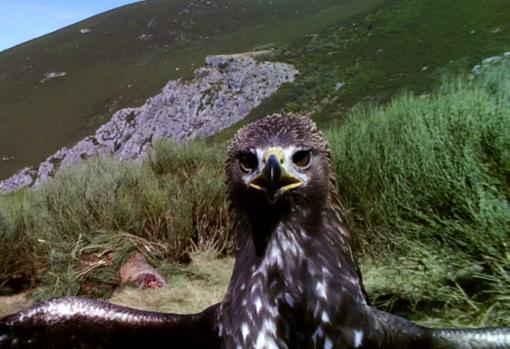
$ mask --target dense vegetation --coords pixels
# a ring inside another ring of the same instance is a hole
[[[510,319],[509,237],[510,231],[510,111],[510,65],[502,64],[478,77],[446,78],[439,90],[429,95],[416,96],[409,94],[397,98],[385,107],[355,108],[344,122],[330,125],[326,133],[333,150],[337,175],[342,197],[362,260],[366,283],[373,302],[382,307],[428,323],[503,324]],[[108,158],[92,160],[81,166],[60,171],[55,179],[36,190],[0,197],[1,261],[0,280],[4,292],[39,285],[33,295],[37,299],[66,294],[108,295],[117,282],[116,271],[132,250],[138,250],[148,255],[155,264],[171,273],[173,267],[169,261],[184,261],[189,250],[199,247],[226,253],[230,251],[227,208],[222,171],[226,147],[194,143],[180,147],[164,142],[159,144],[144,163],[120,163]]]
[[[92,160],[82,166],[59,172],[55,179],[36,190],[28,192],[19,192],[9,197],[0,197],[0,221],[3,227],[3,248],[0,281],[7,290],[41,283],[43,287],[37,290],[34,298],[41,299],[57,295],[84,293],[96,296],[109,294],[118,283],[117,272],[121,264],[136,248],[160,264],[163,260],[178,261],[185,259],[191,244],[202,247],[210,245],[224,252],[229,250],[229,240],[226,232],[227,214],[223,181],[223,151],[197,143],[181,148],[171,144],[160,143],[150,158],[142,164],[125,164],[106,158]]]
[[[510,318],[510,261],[509,257],[510,227],[510,66],[510,62],[472,81],[454,78],[444,82],[440,91],[429,96],[405,95],[393,101],[386,107],[354,110],[345,124],[331,128],[327,134],[334,151],[338,177],[344,203],[349,209],[348,215],[360,249],[366,258],[367,273],[377,278],[368,288],[376,304],[391,308],[409,307],[410,312],[433,308],[443,311],[442,306],[448,306],[451,318],[461,322],[469,318],[471,323],[501,322],[506,324]],[[470,309],[469,315],[465,314],[466,308]]]

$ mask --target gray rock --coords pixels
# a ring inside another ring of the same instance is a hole
[[[488,58],[487,58],[482,61],[483,64],[485,65],[489,65],[500,62],[503,58],[500,56],[493,56]]]
[[[337,91],[344,88],[345,87],[345,83],[343,82],[337,82],[335,86],[335,91]]]
[[[28,187],[32,186],[35,182],[35,178],[37,178],[37,172],[29,167],[26,167],[18,172],[13,176],[1,182],[0,183],[0,193],[2,194],[12,192],[17,190],[21,188]]]
[[[492,56],[482,60],[481,64],[478,64],[473,67],[468,78],[473,79],[477,76],[480,75],[489,68],[495,65],[500,64],[509,60],[510,56],[510,50],[509,52],[505,52],[502,56]]]
[[[49,72],[45,74],[44,73],[43,79],[40,80],[41,83],[44,83],[50,80],[56,79],[59,78],[64,77],[68,74],[65,72]]]
[[[100,127],[94,135],[86,137],[71,148],[62,148],[43,162],[35,169],[24,169],[8,179],[0,182],[0,194],[12,192],[24,187],[37,186],[53,176],[56,170],[79,163],[92,156],[108,154],[117,159],[126,160],[142,159],[156,140],[163,138],[169,138],[179,142],[212,135],[246,117],[251,110],[272,94],[284,83],[292,81],[298,72],[292,65],[274,62],[259,62],[254,58],[268,52],[253,52],[244,54],[212,56],[208,56],[205,61],[205,66],[195,71],[193,80],[189,81],[175,80],[169,81],[159,94],[149,98],[142,107],[122,109],[114,113],[110,121]]]

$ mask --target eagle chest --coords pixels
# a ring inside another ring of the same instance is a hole
[[[263,259],[257,264],[253,265],[235,290],[236,295],[231,301],[235,304],[230,304],[231,332],[224,335],[226,348],[242,349],[311,348],[322,348],[327,349],[357,347],[355,346],[337,346],[338,343],[358,344],[360,338],[351,330],[353,326],[348,326],[348,333],[331,324],[338,322],[341,302],[342,289],[332,270],[339,265],[338,261],[329,259],[316,250],[312,258],[305,251],[307,244],[305,234],[287,229],[277,230],[276,239],[272,239],[268,245]]]

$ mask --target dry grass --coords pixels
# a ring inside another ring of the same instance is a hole
[[[163,266],[162,271],[167,281],[167,285],[159,289],[144,289],[128,286],[117,289],[109,300],[112,303],[139,309],[155,311],[178,313],[191,313],[198,312],[219,301],[223,298],[232,272],[234,260],[232,257],[219,258],[214,250],[210,250],[191,253],[192,260],[190,264],[186,266],[175,264],[168,264]],[[0,297],[0,317],[12,313],[19,311],[31,305],[30,296],[25,292],[16,295]]]
[[[164,273],[166,268],[167,285],[159,289],[142,289],[131,287],[125,287],[116,291],[110,299],[111,303],[147,310],[177,313],[191,313],[198,312],[215,303],[219,302],[224,296],[233,267],[233,257],[219,259],[212,250],[193,254],[191,264],[185,267],[168,266],[162,269]]]
[[[31,305],[31,303],[26,292],[10,296],[0,296],[0,317],[9,314],[13,313],[27,307]]]

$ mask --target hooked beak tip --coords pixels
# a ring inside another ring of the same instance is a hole
[[[250,187],[256,189],[265,193],[270,203],[273,204],[286,192],[292,189],[299,187],[303,184],[303,181],[295,176],[288,173],[275,155],[270,155],[266,161],[264,168],[259,175],[252,180],[249,184]]]

